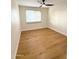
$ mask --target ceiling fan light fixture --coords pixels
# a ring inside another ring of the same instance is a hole
[[[43,3],[42,7],[46,7],[45,3],[44,5]]]

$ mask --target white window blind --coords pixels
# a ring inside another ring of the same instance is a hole
[[[27,10],[26,11],[26,21],[27,23],[30,22],[28,23],[33,22],[41,22],[41,12],[39,11]]]

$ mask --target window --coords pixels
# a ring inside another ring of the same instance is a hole
[[[36,22],[41,22],[41,12],[39,11],[27,10],[26,11],[26,21],[27,23]]]

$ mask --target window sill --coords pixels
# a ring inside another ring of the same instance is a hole
[[[28,24],[40,23],[43,21],[38,21],[40,22],[25,22]]]

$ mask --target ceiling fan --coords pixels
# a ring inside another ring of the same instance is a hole
[[[47,4],[46,2],[45,4],[46,0],[42,0],[41,6],[39,7],[48,6],[54,6],[54,4],[49,4],[51,3]]]

